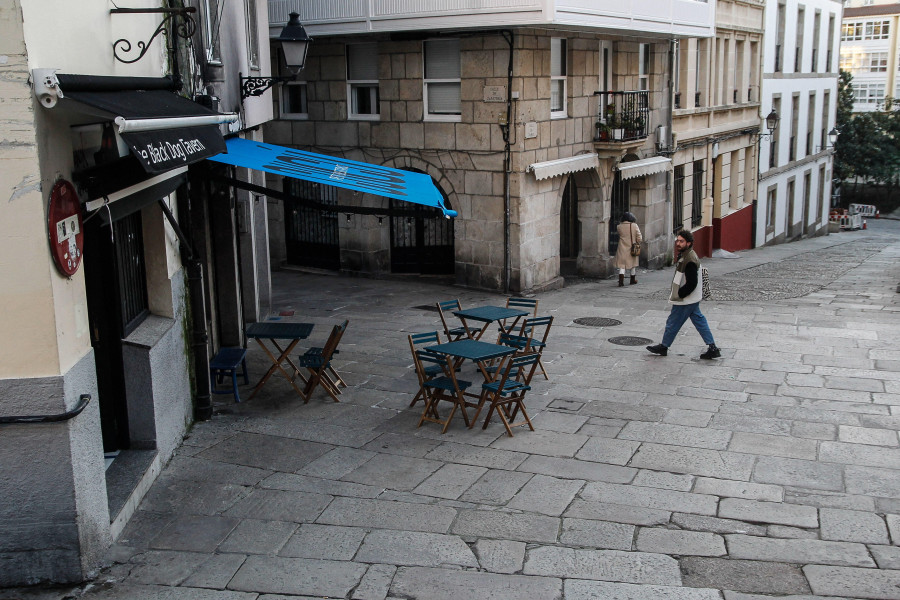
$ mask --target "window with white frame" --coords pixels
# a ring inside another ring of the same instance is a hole
[[[863,29],[863,22],[846,22],[842,24],[841,41],[856,41],[862,39]]]
[[[220,63],[221,59],[219,43],[219,27],[221,15],[219,11],[219,0],[204,0],[201,9],[203,12],[202,18],[206,59],[210,63]]]
[[[650,56],[651,58],[650,44],[645,44],[643,43],[639,45],[639,76],[638,78],[639,90],[649,90]]]
[[[879,104],[883,103],[885,96],[885,84],[876,82],[854,82],[852,85],[854,93],[854,102],[860,104]]]
[[[566,39],[562,38],[551,38],[550,50],[551,66],[551,77],[550,100],[551,118],[561,118],[567,116],[567,108],[566,104],[567,96],[567,48]]]
[[[458,39],[440,39],[438,40],[425,40],[424,45],[424,81],[425,119],[430,120],[460,121],[461,103],[460,52]]]
[[[307,81],[292,81],[282,84],[281,89],[280,113],[282,118],[297,119],[308,119]]]
[[[259,54],[259,44],[257,10],[257,5],[256,0],[245,0],[245,4],[247,17],[247,31],[248,53],[249,65],[251,69],[258,70],[260,65]]]
[[[873,21],[865,23],[864,39],[869,40],[888,39],[890,22],[887,19],[882,21]]]
[[[379,115],[378,47],[376,43],[367,43],[363,44],[351,44],[346,47],[347,69],[348,117],[352,119],[377,119]]]
[[[599,79],[598,91],[613,91],[613,46],[611,41],[601,41],[599,45],[599,64],[598,81]]]
[[[866,53],[863,65],[863,71],[874,72],[887,72],[888,52],[869,52],[871,53]]]

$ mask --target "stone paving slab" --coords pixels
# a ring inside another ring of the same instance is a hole
[[[223,514],[230,517],[264,519],[277,521],[308,522],[314,521],[332,500],[333,496],[302,492],[288,492],[279,490],[257,489]]]
[[[265,556],[251,556],[245,561],[227,587],[232,590],[279,594],[345,597],[360,581],[367,569],[365,565],[351,562]]]
[[[395,566],[391,565],[371,565],[363,577],[360,583],[355,589],[351,597],[352,600],[384,600],[389,592],[391,582],[397,570]]]
[[[778,502],[784,500],[784,489],[780,486],[739,481],[733,481],[703,477],[699,477],[693,488],[693,493],[727,497]]]
[[[572,579],[567,579],[564,584],[565,600],[722,600],[719,591],[714,589],[702,589],[672,586],[641,585]]]
[[[386,454],[380,456],[378,460],[370,460],[341,478],[342,480],[389,489],[404,491],[412,490],[441,467],[443,463],[437,461],[397,455]]]
[[[749,480],[754,462],[754,457],[742,454],[721,451],[656,444],[644,443],[628,465],[634,467],[683,473],[726,479]]]
[[[757,459],[753,472],[752,480],[756,482],[787,486],[792,486],[815,490],[836,491],[844,491],[844,470],[841,465],[829,464],[811,460],[801,460],[778,457],[761,456]]]
[[[562,580],[551,577],[533,577],[518,575],[505,575],[454,570],[414,567],[398,569],[389,592],[403,598],[419,598],[433,600],[458,600],[463,597],[469,600],[534,600],[538,598],[545,600],[562,600]]]
[[[659,585],[681,585],[681,578],[678,562],[671,557],[660,554],[641,552],[623,552],[615,550],[584,550],[547,546],[529,549],[526,557],[523,573],[527,575],[535,575],[570,578]]]
[[[383,530],[376,530],[367,535],[355,557],[356,561],[367,563],[377,563],[407,566],[443,567],[447,566],[478,567],[478,562],[472,551],[461,538],[452,535],[418,532]]]
[[[481,539],[476,543],[474,548],[481,568],[487,572],[509,574],[521,571],[524,563],[526,543],[516,541]]]
[[[458,498],[462,501],[492,505],[504,505],[534,476],[531,474],[495,469],[488,470]]]
[[[224,590],[228,583],[246,559],[246,554],[214,554],[196,571],[189,577],[182,582],[182,586],[189,587],[206,588],[220,590]]]
[[[716,515],[719,499],[713,496],[661,489],[651,488],[644,488],[633,485],[621,485],[597,482],[591,482],[586,485],[581,495],[582,499],[588,501],[596,501],[605,503],[664,510],[668,511],[709,515]]]
[[[671,512],[663,510],[614,504],[576,499],[566,511],[564,517],[604,521],[647,526],[654,525],[664,525],[668,523],[671,516]]]
[[[301,525],[299,529],[281,549],[278,554],[285,557],[333,560],[352,560],[356,553],[366,534],[366,530],[362,528],[325,525],[307,523]]]
[[[531,542],[553,543],[557,541],[561,519],[530,513],[521,513],[479,510],[461,510],[450,531],[457,535],[479,538],[486,537],[494,539],[501,539]]]
[[[880,516],[870,512],[854,511],[832,508],[821,508],[820,513],[820,525],[822,539],[848,541],[875,544],[889,544],[888,531],[884,520]]]
[[[336,498],[317,519],[317,523],[358,527],[372,527],[376,528],[443,533],[447,532],[457,513],[455,509],[446,507],[390,501],[350,498]]]
[[[568,458],[558,458],[542,456],[531,456],[519,465],[517,469],[523,472],[591,481],[603,481],[613,483],[626,483],[632,481],[638,469]]]
[[[721,536],[711,533],[674,530],[659,528],[641,528],[638,534],[636,542],[636,550],[644,552],[653,552],[683,556],[722,556],[726,554],[725,542]]]
[[[859,567],[874,567],[875,565],[866,547],[857,543],[822,541],[814,539],[776,539],[738,535],[726,536],[729,556],[740,559],[759,560],[805,564],[817,564]]]
[[[130,562],[130,569],[127,579],[128,583],[134,585],[159,585],[178,586],[199,569],[210,557],[204,553],[195,552],[149,551],[135,556]]]
[[[810,589],[803,572],[794,565],[774,562],[698,557],[687,557],[680,560],[683,585],[690,587],[723,589],[754,593],[781,595],[810,593]]]
[[[810,565],[803,568],[804,573],[809,581],[812,591],[816,594],[826,596],[847,596],[861,598],[884,600],[896,600],[900,591],[900,571],[888,570],[863,569],[844,567]]]
[[[719,511],[718,516],[725,518],[755,522],[779,524],[810,528],[818,527],[818,514],[816,508],[798,505],[731,498],[723,498],[719,504]]]
[[[216,516],[205,516],[183,515],[175,518],[163,528],[150,544],[150,548],[168,550],[178,550],[190,552],[212,552],[239,523],[238,519]]]
[[[562,522],[562,530],[559,540],[561,544],[570,546],[603,549],[611,549],[628,551],[632,550],[635,526],[621,523],[616,523],[598,520],[571,518],[564,518]]]
[[[560,516],[570,504],[576,495],[582,488],[585,482],[581,480],[562,479],[540,475],[536,475],[506,504],[507,508],[543,514],[553,516]]]
[[[256,593],[248,593],[236,591],[204,589],[200,588],[145,585],[133,585],[125,583],[112,587],[99,586],[90,590],[90,598],[100,600],[132,600],[136,599],[147,600],[257,600],[258,596]],[[51,596],[54,600],[59,598],[59,591]]]

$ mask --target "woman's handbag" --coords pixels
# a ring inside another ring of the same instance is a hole
[[[701,266],[702,284],[702,300],[712,300],[709,271],[706,267]]]
[[[630,252],[631,256],[639,256],[641,252],[641,243],[637,241],[633,241],[631,247]],[[634,235],[633,222],[631,232],[632,236],[632,240],[634,240]]]

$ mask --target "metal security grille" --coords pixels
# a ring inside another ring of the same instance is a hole
[[[300,200],[310,200],[327,205],[337,205],[337,188],[312,182],[285,177],[283,189],[292,196],[298,197],[298,201],[284,200],[286,257],[288,264],[333,270],[340,270],[340,249],[338,227],[338,216],[336,212],[301,205]]]
[[[578,224],[578,207],[577,188],[570,177],[567,182],[563,193],[560,214],[560,257],[564,259],[569,258],[577,258],[580,247],[580,228]]]
[[[406,214],[399,216],[392,216],[390,220],[391,252],[391,272],[396,273],[453,274],[455,267],[454,244],[454,221],[443,217],[439,209],[390,199],[390,210],[401,210]],[[444,202],[449,206],[446,197]]]
[[[673,233],[677,234],[684,227],[684,165],[674,167],[673,196],[672,203],[673,217],[672,221],[673,225]]]
[[[611,255],[615,254],[617,250],[619,236],[616,228],[621,221],[623,214],[629,210],[629,199],[630,193],[629,182],[621,178],[620,172],[616,170],[613,184],[611,202],[611,215],[609,223],[608,250]]]
[[[693,162],[692,193],[692,202],[691,227],[698,227],[702,222],[703,181],[704,175],[703,160],[699,160]]]
[[[143,246],[141,213],[138,211],[117,221],[113,225],[120,300],[124,337],[130,334],[142,321],[149,312],[146,283],[146,276]]]

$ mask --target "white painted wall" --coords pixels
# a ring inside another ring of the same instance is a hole
[[[822,132],[828,133],[834,126],[837,97],[837,68],[840,39],[841,3],[833,0],[786,1],[781,72],[775,72],[775,49],[779,42],[777,34],[777,0],[767,0],[765,17],[766,25],[763,54],[764,68],[760,119],[764,119],[774,107],[774,98],[781,97],[780,118],[777,134],[778,159],[770,169],[770,141],[764,138],[760,140],[760,180],[757,191],[755,242],[757,246],[776,241],[787,234],[787,223],[801,221],[803,206],[803,176],[811,170],[810,210],[806,225],[812,226],[818,218],[818,228],[827,227],[827,216],[830,205],[832,166],[832,154],[826,147],[828,143]],[[798,19],[797,6],[805,7],[802,55],[799,72],[794,68]],[[767,192],[773,185],[777,187],[777,202],[773,231],[766,233]],[[792,114],[792,96],[799,92],[796,136],[797,140],[795,160],[789,161]],[[812,71],[811,62],[814,39],[815,11],[821,10],[820,32],[816,70]],[[816,99],[813,111],[811,155],[805,155],[805,141],[809,126],[809,93],[816,91]],[[792,177],[795,181],[794,213],[788,215],[787,183]],[[835,31],[831,41],[832,61],[830,67],[826,64],[829,45],[829,17],[835,14]],[[819,167],[825,164],[826,174],[824,190],[819,186]],[[822,213],[815,215],[816,197],[823,192]],[[825,90],[829,92],[827,115],[823,120]]]

